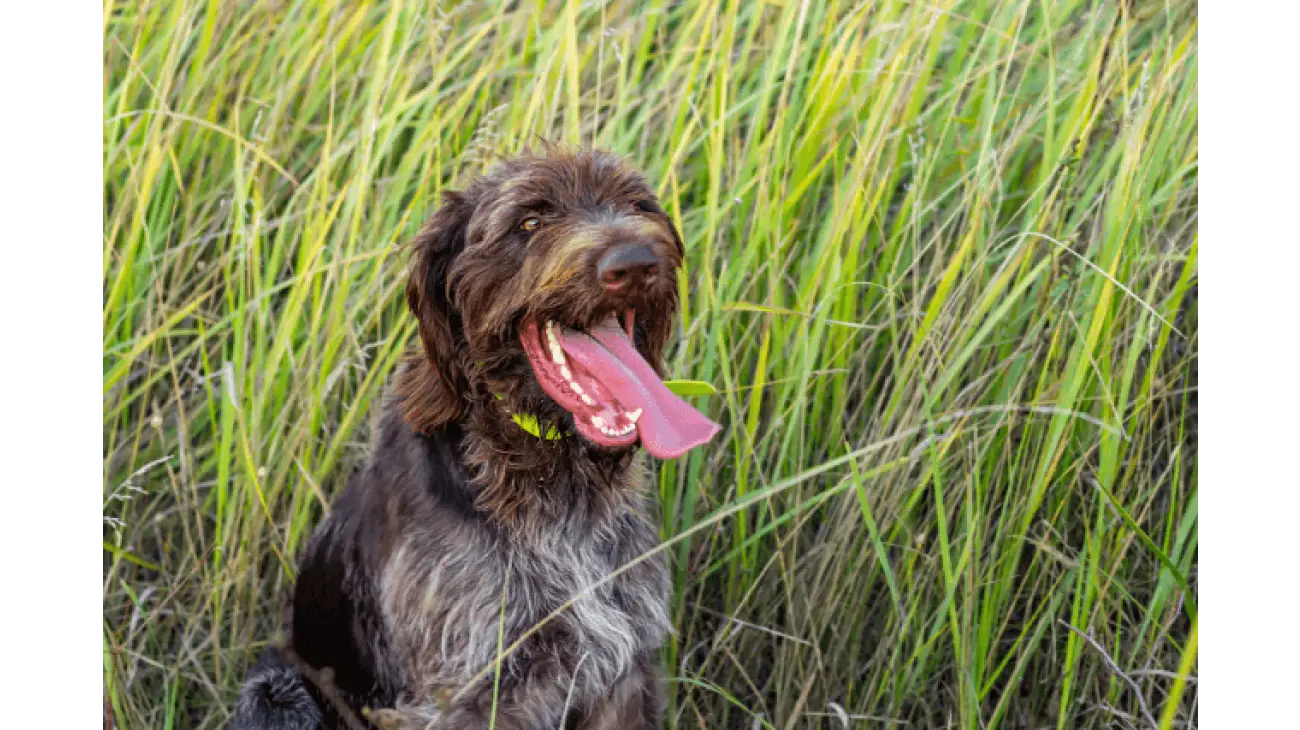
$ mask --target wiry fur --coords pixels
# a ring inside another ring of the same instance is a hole
[[[264,654],[250,676],[234,709],[233,727],[272,727],[284,730],[312,730],[320,726],[321,714],[298,672],[287,662],[277,649],[269,649]]]
[[[324,691],[275,654],[265,656],[246,683],[232,726],[241,730],[350,726],[325,694],[342,696],[350,710],[390,708],[410,727],[486,728],[493,711],[501,730],[568,727],[589,730],[658,727],[660,708],[656,653],[670,625],[665,604],[669,581],[662,559],[647,559],[606,581],[613,572],[654,547],[657,537],[639,452],[599,448],[576,435],[570,416],[541,392],[517,337],[525,318],[548,319],[587,328],[611,312],[636,309],[635,345],[658,370],[676,310],[675,270],[681,260],[681,240],[641,176],[604,153],[586,153],[517,158],[447,198],[416,241],[407,301],[419,324],[422,351],[402,364],[380,409],[372,455],[318,529],[303,558],[293,603],[290,651],[303,663],[332,676]],[[591,284],[596,259],[610,244],[629,240],[652,246],[667,272],[653,287],[621,299]],[[528,411],[563,432],[560,440],[537,439],[523,432],[509,416]],[[494,706],[494,671],[482,672],[511,644],[570,600],[572,605],[532,634],[502,663]],[[545,226],[521,237],[517,221],[524,215],[544,216]]]

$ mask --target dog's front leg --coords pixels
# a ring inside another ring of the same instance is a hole
[[[559,730],[566,727],[562,713],[565,703],[565,686],[555,680],[556,674],[531,674],[524,677],[501,677],[499,686],[494,687],[490,678],[474,689],[457,694],[446,692],[433,710],[432,704],[421,711],[409,712],[407,716],[425,718],[425,722],[410,722],[411,730],[542,730]]]
[[[576,730],[658,730],[661,721],[662,707],[662,694],[657,667],[653,655],[645,654],[638,661],[635,667],[626,674],[599,700],[586,713]]]

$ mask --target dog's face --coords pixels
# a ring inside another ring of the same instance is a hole
[[[416,255],[407,290],[408,304],[418,319],[425,354],[438,376],[419,397],[407,398],[406,417],[419,429],[430,430],[459,417],[474,399],[497,398],[501,408],[527,412],[604,448],[628,448],[639,440],[655,455],[669,459],[710,438],[718,427],[668,391],[661,382],[662,360],[677,310],[677,272],[684,256],[681,238],[643,177],[608,154],[588,153],[522,157],[503,163],[462,191],[448,193],[441,208],[415,241]]]

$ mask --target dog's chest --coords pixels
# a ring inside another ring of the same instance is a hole
[[[554,617],[555,630],[538,632],[542,644],[554,643],[570,645],[545,648],[568,654],[578,681],[588,680],[593,686],[606,687],[631,666],[636,654],[659,645],[669,624],[665,605],[667,585],[661,562],[653,560],[611,577],[627,561],[637,556],[593,540],[583,544],[558,541],[546,550],[530,552],[517,581],[506,580],[508,585],[524,588],[540,598],[536,605],[521,612],[519,628],[525,630],[562,607],[568,606]]]
[[[525,545],[480,534],[453,541],[412,535],[398,549],[384,577],[384,603],[393,634],[404,651],[411,689],[417,692],[462,684],[480,673],[496,658],[502,630],[506,647],[528,634],[506,666],[506,671],[554,673],[553,680],[573,687],[577,694],[599,695],[631,667],[638,654],[658,647],[670,625],[666,609],[667,573],[663,561],[656,555],[613,576],[614,572],[655,545],[650,525],[638,522],[620,528],[575,538],[560,534]]]

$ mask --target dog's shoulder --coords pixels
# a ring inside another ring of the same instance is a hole
[[[390,576],[396,555],[403,550],[413,532],[447,535],[452,531],[438,527],[463,523],[473,500],[464,490],[464,476],[451,443],[443,436],[429,438],[413,431],[388,407],[377,423],[367,461],[355,473],[311,538],[300,562],[290,628],[295,650],[311,666],[330,669],[339,688],[354,698],[390,703],[407,683],[383,593],[386,576]],[[436,549],[435,541],[424,540],[427,548]]]

